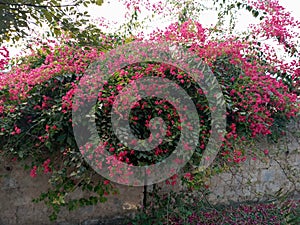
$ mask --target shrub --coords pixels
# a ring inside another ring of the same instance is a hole
[[[167,124],[167,137],[162,144],[151,152],[136,152],[119,142],[113,132],[110,121],[112,104],[118,94],[125,86],[142,77],[165,77],[173,81],[188,93],[197,109],[199,120],[202,126],[199,132],[199,143],[191,160],[184,168],[183,180],[192,188],[201,188],[208,177],[225,170],[246,160],[248,154],[253,157],[268,154],[268,149],[261,153],[250,148],[255,137],[268,135],[274,138],[279,137],[286,123],[298,114],[299,106],[297,99],[299,80],[299,60],[295,59],[288,63],[274,56],[270,46],[255,39],[259,32],[268,38],[277,36],[279,44],[286,44],[285,49],[295,56],[295,52],[291,46],[291,36],[284,27],[298,24],[282,16],[278,5],[271,1],[269,5],[254,5],[259,10],[266,11],[266,19],[250,33],[254,38],[230,35],[219,38],[210,37],[212,29],[203,28],[200,22],[188,19],[179,23],[175,22],[164,30],[152,32],[150,39],[158,45],[165,42],[180,46],[202,59],[211,69],[221,87],[225,101],[227,117],[226,134],[214,166],[207,172],[198,171],[197,166],[201,159],[210,134],[211,112],[202,89],[185,71],[165,63],[145,62],[123,67],[112,75],[108,83],[101,89],[96,107],[96,122],[98,134],[112,158],[134,165],[150,165],[162,161],[174,150],[180,136],[182,127],[190,126],[183,118],[179,118],[178,114],[170,104],[163,99],[157,98],[147,98],[135,103],[130,116],[130,126],[136,137],[143,139],[150,137],[149,121],[155,117],[161,117]],[[73,209],[81,205],[95,204],[106,200],[105,195],[115,191],[112,184],[102,179],[90,179],[98,176],[85,161],[75,141],[72,126],[72,98],[79,83],[89,65],[101,58],[110,49],[128,42],[144,42],[145,37],[124,38],[116,35],[108,35],[98,41],[104,44],[99,47],[76,47],[76,42],[66,41],[58,44],[51,42],[40,45],[29,55],[20,59],[20,63],[8,73],[1,75],[0,92],[0,111],[1,123],[0,142],[3,154],[22,160],[30,158],[32,162],[29,166],[31,176],[35,177],[39,173],[51,174],[50,181],[52,188],[47,193],[43,193],[36,201],[44,201],[53,208],[54,212],[50,218],[55,219],[60,207],[65,206]],[[86,199],[68,200],[67,195],[78,188],[90,191],[94,194]],[[0,70],[7,62],[7,54],[5,50],[0,61]],[[276,25],[280,32],[274,32],[269,23]],[[178,175],[174,175],[170,182],[175,183]],[[277,17],[286,22],[278,25]]]

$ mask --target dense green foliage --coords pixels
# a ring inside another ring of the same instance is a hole
[[[200,22],[190,19],[188,13],[162,30],[151,32],[150,39],[159,46],[166,42],[181,46],[198,57],[210,67],[220,86],[225,100],[227,121],[225,138],[222,137],[222,145],[213,165],[204,171],[198,170],[198,165],[202,158],[211,130],[211,110],[202,89],[187,73],[166,63],[141,62],[125,67],[120,66],[119,70],[113,74],[107,84],[100,90],[95,114],[98,133],[110,155],[101,164],[109,164],[111,158],[137,166],[151,165],[161,162],[173,152],[180,136],[182,127],[189,127],[184,118],[180,118],[174,107],[163,99],[155,97],[142,99],[131,108],[130,127],[136,137],[140,139],[150,138],[149,120],[160,116],[167,124],[166,140],[150,152],[138,152],[119,142],[111,126],[111,108],[119,92],[136,80],[143,77],[164,77],[175,83],[187,92],[197,109],[201,129],[197,131],[199,143],[193,156],[180,175],[175,174],[166,182],[173,185],[180,180],[190,188],[201,190],[210,177],[249,160],[268,155],[269,149],[260,150],[252,147],[256,137],[270,137],[275,140],[282,135],[288,122],[299,115],[298,93],[300,72],[297,51],[292,48],[292,36],[285,27],[299,24],[281,14],[281,8],[271,0],[272,4],[266,5],[261,1],[259,5],[253,4],[257,9],[257,12],[245,5],[257,18],[259,11],[265,12],[261,24],[250,30],[247,36],[235,36],[225,33],[219,36],[220,31],[215,27],[203,28]],[[3,32],[0,32],[0,42],[7,39],[12,33],[14,38],[23,37],[27,35],[23,28],[28,28],[28,16],[32,16],[34,20],[49,23],[52,30],[58,37],[59,41],[46,41],[32,45],[32,53],[18,59],[17,65],[9,72],[0,74],[0,136],[1,156],[23,161],[30,159],[30,164],[26,166],[33,178],[43,173],[48,175],[51,186],[47,192],[43,193],[35,201],[43,201],[54,210],[50,218],[55,219],[61,207],[66,207],[72,210],[81,206],[95,204],[106,201],[106,195],[116,192],[114,185],[97,174],[84,159],[85,152],[75,141],[72,120],[73,97],[78,84],[83,78],[88,67],[110,50],[127,43],[145,41],[148,37],[141,35],[135,37],[115,34],[104,34],[97,26],[89,25],[83,32],[79,32],[79,27],[85,22],[84,15],[76,13],[76,7],[57,7],[58,1],[50,1],[51,5],[47,8],[42,1],[33,1],[24,6],[24,2],[8,3],[0,0],[0,8],[5,13],[18,15],[18,20],[11,20],[9,16],[1,20]],[[258,40],[259,34],[266,38],[275,38],[288,54],[294,57],[289,63],[276,56],[271,46]],[[10,58],[4,47],[1,51],[0,68],[4,69]],[[84,198],[69,197],[78,189],[88,192],[88,197]],[[71,21],[64,17],[68,13],[82,18],[70,26]],[[138,7],[135,3],[127,2],[127,8],[134,8],[134,14],[137,18]],[[77,1],[73,4],[96,3],[101,5],[102,1]],[[19,14],[23,10],[28,10],[29,14]],[[187,212],[185,220],[190,216],[192,212]],[[115,61],[122,63],[121,57]],[[113,171],[118,166],[112,165]],[[279,214],[276,208],[273,213]]]
[[[103,2],[102,0],[89,0],[91,1],[80,0],[72,1],[72,4],[63,4],[63,1],[59,0],[32,0],[28,1],[20,0],[0,0],[0,43],[7,41],[17,41],[30,35],[34,29],[39,29],[43,26],[49,26],[51,33],[48,35],[58,35],[62,33],[62,31],[67,31],[75,34],[79,34],[79,28],[88,22],[88,16],[87,12],[80,12],[78,6],[87,6],[90,4],[96,4],[100,6]]]

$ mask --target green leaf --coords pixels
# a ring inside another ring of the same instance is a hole
[[[45,11],[44,10],[44,15],[48,22],[51,22],[53,20],[53,16],[49,13],[51,12]]]
[[[253,10],[252,13],[253,16],[256,17],[259,15],[259,12],[255,10]]]
[[[103,4],[103,0],[97,0],[96,3],[96,5],[101,6]]]
[[[107,198],[106,198],[102,196],[99,198],[99,200],[102,204],[103,203],[107,201]]]
[[[46,143],[45,141],[45,145],[50,151],[52,146],[51,142],[47,141]]]
[[[55,221],[57,218],[57,214],[53,212],[49,217],[50,221]]]

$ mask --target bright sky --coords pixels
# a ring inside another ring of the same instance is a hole
[[[92,17],[92,19],[103,18],[111,22],[111,26],[107,29],[112,31],[119,27],[124,21],[124,16],[126,12],[125,6],[117,0],[104,0],[104,4],[101,6],[89,6],[88,10]],[[300,0],[278,0],[288,11],[290,11],[292,16],[299,20],[300,20]],[[241,10],[239,13],[236,28],[237,30],[242,31],[246,30],[249,24],[250,23],[254,23],[255,19],[248,13]],[[199,19],[204,26],[209,26],[212,24],[216,24],[217,20],[217,15],[216,11],[209,10],[201,12]],[[146,33],[153,29],[157,27],[163,28],[167,26],[171,20],[158,18],[157,20],[147,24],[150,27],[144,31]],[[11,55],[14,56],[20,52],[20,48],[10,48]],[[202,0],[202,3],[208,6],[208,7],[212,5],[212,0]]]
[[[119,1],[115,0],[108,1],[106,0],[102,6],[98,7],[90,7],[89,11],[91,15],[95,18],[101,16],[111,21],[114,21],[121,25],[126,11],[125,7]],[[300,20],[300,0],[279,0],[279,3],[283,6],[289,11],[290,11],[292,16]],[[217,15],[216,11],[210,10],[205,12],[201,12],[200,18],[199,19],[204,25],[208,26],[217,22]],[[237,28],[240,29],[245,29],[249,23],[255,21],[248,13],[242,14],[244,11],[241,10],[239,13]],[[164,23],[160,20],[152,23],[151,27],[155,28],[156,27],[164,27],[168,23]],[[212,0],[202,0],[202,3],[208,6],[212,6]]]

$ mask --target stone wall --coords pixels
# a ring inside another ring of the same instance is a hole
[[[65,225],[90,225],[103,224],[98,221],[104,221],[108,219],[115,222],[110,222],[106,223],[116,225],[120,215],[129,214],[135,211],[136,207],[141,204],[143,193],[143,188],[139,187],[130,187],[119,185],[118,187],[120,194],[108,196],[108,200],[106,203],[93,206],[84,207],[74,211],[62,210],[59,215],[57,222],[53,223],[50,223],[48,218],[50,211],[44,203],[33,203],[31,199],[38,197],[41,192],[47,190],[48,186],[48,180],[46,176],[39,176],[33,179],[29,176],[29,172],[24,170],[22,166],[16,163],[5,163],[1,160],[0,173],[0,225],[46,225],[50,224]],[[74,193],[77,195],[81,195],[83,193]]]
[[[234,170],[230,172],[221,174],[212,178],[209,183],[211,192],[209,198],[212,202],[227,203],[231,201],[236,202],[253,201],[273,198],[281,190],[282,193],[292,192],[295,195],[299,194],[300,188],[299,176],[300,172],[300,153],[291,154],[289,161],[271,159],[267,162],[263,162],[258,160],[245,162],[242,167],[237,170]],[[288,165],[291,166],[292,172],[288,169],[283,169],[283,162],[288,162]]]
[[[48,188],[47,177],[43,176],[39,176],[34,179],[29,176],[29,172],[23,170],[23,166],[15,162],[7,162],[0,158],[0,225],[47,225],[52,224],[63,225],[97,225],[104,224],[105,218],[115,219],[105,224],[116,224],[123,219],[119,217],[126,214],[134,213],[137,207],[141,205],[143,196],[143,187],[130,187],[119,185],[120,195],[109,196],[108,202],[95,206],[85,207],[75,211],[70,212],[63,210],[59,215],[57,222],[51,224],[48,220],[49,210],[43,203],[32,203],[32,198],[38,197],[40,193]],[[264,140],[259,140],[256,147],[262,150],[268,147],[270,155],[263,160],[249,160],[243,164],[240,168],[219,175],[212,178],[209,183],[211,193],[209,199],[215,203],[227,203],[231,201],[243,201],[269,198],[279,190],[292,191],[296,194],[299,193],[300,187],[300,153],[299,124],[291,124],[291,131],[286,138],[281,139],[277,144],[270,145]],[[79,195],[82,193],[75,193]]]
[[[279,191],[283,193],[291,192],[292,196],[299,198],[300,190],[300,128],[299,123],[292,123],[290,126],[286,136],[282,137],[277,143],[270,144],[270,142],[264,139],[257,140],[255,147],[258,152],[268,148],[269,154],[264,158],[254,160],[249,157],[245,163],[241,164],[240,168],[233,169],[229,172],[218,175],[212,178],[209,184],[211,193],[209,199],[214,202],[227,203],[231,201],[236,202],[251,201],[267,199],[273,198]]]

